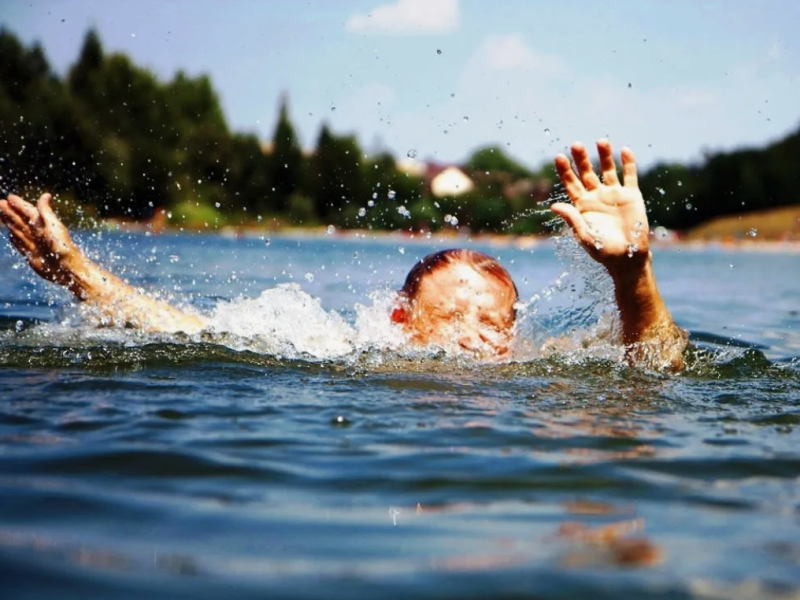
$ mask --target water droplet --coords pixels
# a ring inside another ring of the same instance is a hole
[[[469,121],[469,117],[465,115],[463,118],[464,123]]]
[[[15,324],[15,329],[17,333],[21,332],[23,328],[24,325],[22,320],[17,320]]]
[[[333,111],[337,110],[336,109],[336,107],[335,106],[331,106],[330,110]]]
[[[374,199],[377,199],[378,195],[377,192],[375,192],[372,194],[372,198]]]
[[[405,249],[403,247],[401,247],[397,249],[400,254],[404,254],[405,253]]]
[[[458,220],[456,216],[448,214],[447,213],[444,217],[445,224],[446,223],[448,223],[452,225],[452,226],[456,226],[458,224]]]
[[[437,51],[436,49],[437,55],[441,55],[443,53],[441,49],[437,49]]]
[[[663,188],[659,187],[655,189],[660,193],[658,194],[662,195],[662,196],[666,194],[665,190]]]
[[[682,181],[678,180],[680,181],[677,181],[677,184],[679,187],[682,186]]]
[[[758,230],[755,228],[751,228],[747,233],[748,236],[751,237],[757,237],[758,235]]]
[[[360,207],[362,208],[359,208],[358,215],[360,217],[364,217],[366,214],[366,210],[364,207]]]
[[[342,415],[339,415],[331,419],[331,424],[336,427],[348,427],[352,424],[349,419]]]
[[[685,206],[686,210],[692,210],[693,206],[691,203],[687,203]]]
[[[368,207],[373,207],[375,204],[373,200],[369,200],[367,203]]]
[[[603,243],[599,238],[595,238],[594,241],[594,245],[597,250],[602,250],[604,247]]]
[[[416,149],[409,149],[407,153],[407,157],[413,159],[415,159],[418,155],[418,153]]]
[[[335,233],[336,229],[334,225],[328,225],[326,231],[328,235],[332,235]]]
[[[639,249],[638,244],[634,243],[629,243],[626,248],[626,252],[628,257],[631,258],[638,250]]]
[[[221,207],[221,203],[220,202],[216,202],[215,205],[216,208],[220,208]]]
[[[387,194],[387,196],[390,200],[394,200],[396,196],[396,192],[395,191],[390,189]]]
[[[544,130],[544,134],[548,136],[550,135],[550,130],[549,128],[545,128]]]
[[[309,273],[305,273],[304,277],[307,281],[312,282],[314,281],[314,276],[312,273],[308,272]]]
[[[405,205],[400,205],[402,206],[397,207],[397,212],[406,218],[410,218],[411,217],[411,213],[410,212]]]

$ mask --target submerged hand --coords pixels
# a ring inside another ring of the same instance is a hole
[[[567,156],[560,154],[554,159],[557,172],[572,203],[554,203],[551,208],[569,224],[578,239],[592,257],[613,272],[619,267],[634,266],[628,260],[639,264],[649,255],[648,238],[649,230],[645,206],[638,184],[635,159],[631,150],[625,147],[621,153],[623,173],[623,184],[619,181],[611,146],[608,140],[599,140],[597,145],[603,182],[595,173],[585,147],[580,143],[572,144],[571,151],[577,171],[573,169]]]
[[[83,255],[72,241],[67,229],[56,216],[50,204],[52,197],[46,193],[40,197],[36,206],[13,194],[9,195],[7,200],[0,200],[0,217],[8,228],[11,243],[27,260],[33,270],[44,279],[68,287],[72,285],[76,259]]]

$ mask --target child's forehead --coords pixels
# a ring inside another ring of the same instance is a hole
[[[444,264],[429,272],[425,273],[421,281],[422,287],[426,287],[447,286],[472,287],[476,286],[483,287],[487,286],[488,280],[487,275],[479,272],[469,263],[463,260],[459,260]]]
[[[512,300],[511,286],[499,280],[493,275],[476,269],[473,265],[466,261],[458,261],[449,263],[425,275],[421,283],[419,292],[430,300],[449,298],[454,299],[462,299],[475,302],[482,298],[486,302],[485,295],[494,296],[498,299]]]

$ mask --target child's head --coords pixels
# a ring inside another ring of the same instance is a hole
[[[507,270],[490,256],[473,250],[453,249],[438,252],[425,257],[411,269],[400,292],[401,304],[393,313],[392,318],[395,322],[402,323],[415,342],[422,344],[434,344],[446,347],[455,345],[481,355],[502,355],[508,353],[516,312],[514,307],[518,297],[517,290]]]

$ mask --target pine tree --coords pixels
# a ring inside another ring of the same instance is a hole
[[[299,192],[302,184],[304,161],[301,149],[293,126],[290,120],[288,110],[288,97],[285,93],[281,98],[278,121],[273,135],[271,153],[269,159],[269,178],[275,191],[275,208],[280,212],[285,212],[289,206],[291,196]]]

